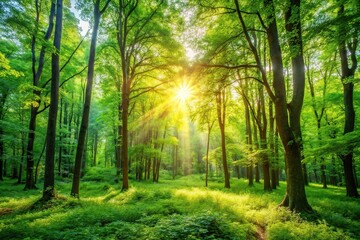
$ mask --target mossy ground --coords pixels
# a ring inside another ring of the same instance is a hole
[[[0,183],[0,239],[167,239],[322,239],[360,239],[360,200],[345,197],[345,189],[338,187],[331,187],[323,190],[320,185],[313,184],[306,188],[309,201],[316,213],[312,215],[299,215],[277,207],[284,195],[286,185],[282,182],[280,188],[270,193],[264,193],[261,183],[249,188],[245,179],[232,179],[230,190],[224,189],[221,180],[215,179],[209,182],[209,188],[204,187],[203,176],[197,175],[182,177],[175,180],[161,179],[159,183],[131,181],[131,188],[125,192],[121,192],[121,186],[112,182],[113,170],[94,168],[87,173],[81,183],[80,200],[69,197],[71,182],[58,179],[56,187],[59,198],[46,203],[38,203],[42,190],[23,191],[23,185],[13,185],[14,180],[8,179]]]

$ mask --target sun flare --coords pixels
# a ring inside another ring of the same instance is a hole
[[[181,85],[178,90],[177,93],[176,98],[181,102],[185,102],[190,98],[191,94],[191,90],[189,86],[185,85]]]

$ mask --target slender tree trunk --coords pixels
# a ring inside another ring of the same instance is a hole
[[[128,125],[128,121],[129,101],[129,93],[127,92],[128,88],[127,84],[123,84],[122,101],[122,143],[121,150],[122,170],[123,179],[122,184],[122,190],[125,191],[129,188],[128,175]]]
[[[62,160],[63,142],[62,135],[63,135],[62,131],[62,127],[63,109],[63,98],[61,98],[60,101],[60,106],[59,123],[59,148],[58,165],[58,176],[61,176],[61,170]]]
[[[93,149],[94,147],[93,153],[94,151],[93,156],[93,166],[96,166],[97,164],[97,159],[98,143],[98,130],[95,130],[94,143]]]
[[[254,140],[254,144],[253,144],[256,152],[257,150],[258,152],[259,147],[258,134],[256,125],[254,116],[252,119],[253,121],[253,130]],[[260,183],[260,177],[259,164],[257,160],[255,163],[254,171],[255,169],[255,182]]]
[[[76,155],[75,159],[75,163],[71,195],[75,197],[79,197],[79,189],[82,163],[85,146],[85,142],[86,138],[89,121],[90,110],[92,89],[94,76],[94,70],[96,49],[96,45],[99,25],[100,19],[103,12],[106,9],[108,2],[102,10],[100,10],[100,0],[96,0],[94,4],[94,23],[91,41],[89,58],[88,61],[88,66],[87,79],[86,86],[85,99],[83,110],[82,118],[78,140]]]
[[[243,89],[243,91],[241,95],[244,103],[245,109],[246,132],[246,139],[249,149],[250,154],[252,151],[252,144],[253,146],[252,135],[251,125],[250,114],[249,105],[248,101],[246,97],[245,91],[243,88],[243,86],[240,86],[241,89]],[[249,162],[247,167],[247,171],[248,185],[250,186],[254,186],[254,176],[253,169],[254,165],[252,160],[253,159],[249,158]],[[247,89],[247,81],[245,84],[245,88]]]
[[[210,123],[211,122],[206,123],[208,124],[207,141],[206,147],[206,151],[205,168],[205,186],[208,187],[208,183],[209,169],[209,157],[210,141],[210,136],[212,128],[214,124],[214,122]]]
[[[325,172],[326,170],[326,166],[322,164],[321,167],[321,176],[323,187],[323,188],[327,188],[327,181]],[[321,160],[324,161],[324,159]]]
[[[3,134],[4,132],[2,127],[0,124],[0,181],[3,181],[3,171],[4,167],[3,166],[4,150],[4,143],[2,139],[3,139]]]
[[[65,128],[65,131],[67,131],[64,135],[64,140],[62,150],[64,157],[63,163],[62,166],[62,171],[60,168],[61,174],[64,177],[68,176],[68,165],[70,164],[69,161],[69,155],[70,151],[69,148],[69,144],[70,144],[68,139],[72,138],[71,137],[71,119],[69,124],[68,119],[68,104],[66,101],[64,104],[64,113],[63,124]]]
[[[25,137],[23,133],[21,133],[21,158],[19,168],[18,179],[17,184],[21,184],[22,182],[23,170],[23,166],[25,158]],[[22,122],[22,119],[21,120]]]
[[[178,154],[178,146],[175,146],[175,150],[173,162],[173,179],[175,179],[177,174],[177,170]]]
[[[264,182],[264,190],[266,191],[270,191],[272,190],[270,182],[270,170],[269,157],[266,151],[268,149],[267,142],[267,120],[265,108],[265,100],[263,86],[261,86],[259,94],[260,99],[261,111],[261,115],[257,116],[262,120],[260,125],[259,126],[260,137],[261,147],[262,150],[265,150],[262,157],[263,174]]]
[[[271,168],[271,187],[272,189],[276,189],[277,187],[277,179],[276,181],[277,176],[276,171],[278,168],[278,164],[277,159],[275,155],[275,131],[274,127],[275,123],[275,119],[273,115],[273,104],[270,100],[269,103],[269,118],[270,122],[269,137],[270,142],[271,160],[270,164]]]
[[[56,50],[56,52],[52,54],[52,69],[51,92],[51,99],[49,111],[47,133],[46,137],[47,139],[46,155],[45,162],[45,171],[44,180],[43,199],[48,200],[55,197],[54,178],[54,169],[55,151],[56,131],[57,119],[59,91],[60,71],[60,52],[62,32],[62,23],[63,5],[62,0],[57,0],[56,7],[56,21],[54,37],[54,42],[53,44]]]
[[[40,100],[35,100],[36,104],[33,104],[31,107],[27,147],[26,154],[26,181],[25,185],[24,190],[37,189],[35,185],[34,178],[34,148],[36,125],[36,119],[40,103]],[[36,69],[36,58],[35,54],[36,46],[36,34],[34,34],[32,38],[32,42],[31,46],[32,52],[32,62],[33,84],[34,87],[38,87],[41,76],[43,71],[43,67],[45,62],[45,57],[46,43],[42,46],[40,51],[37,70]],[[51,8],[49,18],[49,23],[47,31],[44,38],[45,42],[49,40],[51,36],[54,24],[55,10],[55,1],[52,1]],[[39,4],[37,0],[35,1],[36,9],[36,23],[39,23]],[[40,99],[41,92],[34,88],[33,93],[37,99]]]
[[[221,137],[222,160],[224,174],[225,182],[225,188],[230,188],[230,177],[227,162],[226,146],[225,133],[225,113],[226,109],[225,94],[225,89],[221,89],[217,94],[216,98],[217,102],[217,112],[219,125],[220,129]]]

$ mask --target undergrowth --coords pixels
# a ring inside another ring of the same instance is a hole
[[[309,217],[299,215],[277,207],[284,195],[286,186],[282,182],[279,189],[264,194],[261,183],[249,188],[245,179],[232,179],[232,188],[225,190],[221,181],[214,179],[208,183],[210,187],[205,188],[201,175],[186,176],[175,180],[165,179],[156,184],[149,182],[131,182],[132,186],[127,192],[121,192],[121,185],[112,183],[112,170],[95,168],[89,170],[82,180],[79,200],[69,196],[71,184],[69,181],[57,181],[56,191],[60,197],[46,203],[39,204],[41,190],[23,191],[23,186],[14,186],[9,178],[0,184],[0,239],[154,239],[256,239],[261,237],[268,239],[360,239],[360,203],[358,199],[345,198],[343,188],[335,187],[324,189],[317,185],[312,185],[306,188],[309,201],[317,214]]]

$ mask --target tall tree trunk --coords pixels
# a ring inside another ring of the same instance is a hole
[[[209,122],[212,120],[208,119],[207,124],[207,136],[206,151],[205,168],[205,186],[208,187],[208,183],[209,169],[209,159],[210,141],[210,137],[211,131],[215,122],[216,121]]]
[[[93,156],[93,166],[96,166],[97,164],[97,159],[98,143],[98,131],[96,128],[95,133],[94,140],[93,153],[94,151]]]
[[[62,169],[60,169],[61,173],[62,176],[64,177],[68,176],[69,166],[68,168],[69,163],[70,165],[69,160],[70,149],[69,144],[70,144],[69,140],[71,137],[71,117],[68,116],[68,104],[66,101],[64,104],[64,113],[63,124],[65,128],[66,134],[64,134],[64,141],[62,149],[64,158],[62,166]],[[70,118],[70,122],[69,120]]]
[[[252,118],[253,126],[253,133],[254,139],[253,143],[255,151],[258,151],[259,147],[258,134],[255,119],[254,115]],[[254,166],[255,174],[255,182],[260,183],[260,175],[258,159],[255,163],[255,168]]]
[[[206,147],[206,151],[205,168],[205,186],[208,187],[208,175],[209,159],[209,155],[210,139],[210,131],[211,131],[208,126],[207,142]]]
[[[226,146],[225,133],[225,123],[226,103],[226,96],[225,89],[221,89],[217,94],[216,97],[217,107],[217,111],[218,121],[220,129],[221,137],[222,160],[223,170],[224,172],[225,188],[230,188],[230,177],[227,162]]]
[[[71,196],[79,197],[79,189],[82,163],[85,146],[85,138],[86,138],[89,121],[90,110],[92,89],[93,84],[96,46],[99,24],[102,13],[103,13],[111,0],[108,0],[103,9],[100,11],[100,0],[96,0],[94,4],[94,23],[91,41],[89,58],[88,61],[88,67],[86,87],[85,98],[83,109],[82,119],[80,129],[78,140],[75,162],[74,172],[72,185]]]
[[[115,178],[115,182],[118,183],[121,172],[122,163],[121,158],[121,142],[122,136],[121,138],[122,132],[122,127],[120,124],[117,128],[117,132],[115,135],[115,165],[116,171]],[[118,112],[119,116],[118,117],[120,123],[121,121],[121,109],[122,107],[120,103],[118,106],[119,110]]]
[[[259,124],[260,140],[260,145],[262,150],[265,150],[262,154],[263,178],[264,180],[264,190],[266,191],[270,191],[272,190],[270,182],[270,170],[269,157],[266,151],[268,149],[267,144],[267,120],[265,108],[265,103],[263,87],[261,86],[259,94],[260,99],[261,111],[261,115],[257,116],[261,119],[262,119],[260,126]]]
[[[4,136],[4,131],[2,123],[5,117],[5,103],[8,95],[8,91],[5,91],[0,93],[1,97],[0,95],[0,181],[3,181],[4,161],[5,158],[4,153],[4,139],[3,134]]]
[[[344,101],[345,113],[345,117],[344,134],[346,134],[354,131],[355,121],[355,114],[353,100],[354,83],[350,79],[354,77],[355,70],[357,69],[357,61],[356,50],[358,42],[356,34],[352,39],[352,43],[348,45],[350,51],[350,55],[352,63],[351,69],[349,66],[348,57],[348,50],[346,46],[346,36],[349,34],[346,32],[345,25],[346,21],[344,19],[344,5],[345,4],[341,3],[338,13],[339,21],[339,48],[341,63],[341,78],[343,86]],[[358,193],[353,172],[353,148],[349,146],[348,153],[339,155],[343,163],[345,179],[346,187],[346,195],[349,197],[359,197],[359,193]]]
[[[58,176],[61,176],[61,169],[62,161],[63,143],[62,123],[63,113],[63,98],[61,98],[60,101],[60,106],[59,123],[59,144],[58,167]]]
[[[291,209],[297,211],[312,211],[312,209],[308,203],[305,192],[305,184],[301,161],[302,159],[302,155],[301,151],[302,147],[300,120],[300,116],[303,103],[305,80],[304,63],[302,47],[302,37],[300,13],[300,0],[290,0],[290,6],[285,13],[285,27],[290,36],[288,42],[292,56],[293,90],[293,96],[289,106],[289,113],[291,133],[292,136],[287,135],[284,131],[283,145],[285,146],[284,142],[285,138],[287,146],[285,147],[287,168],[287,194],[282,204],[282,205],[287,206]]]
[[[167,129],[167,125],[165,125],[164,134],[163,132],[163,137],[160,149],[160,155],[157,160],[156,169],[156,175],[155,182],[158,182],[159,180],[160,167],[161,163],[162,155],[164,148],[164,142],[166,137]]]
[[[2,139],[3,139],[3,134],[4,132],[2,127],[0,124],[0,181],[3,181],[3,169],[4,169],[3,164],[4,160],[3,162],[4,154],[4,143]]]
[[[242,16],[240,9],[238,0],[234,0],[237,13],[247,41],[254,55],[257,64],[260,70],[264,84],[270,98],[274,101],[276,124],[285,152],[287,175],[287,193],[281,205],[288,206],[291,210],[299,212],[308,211],[313,211],[306,199],[304,180],[302,170],[300,144],[294,128],[299,127],[301,107],[303,100],[304,84],[299,77],[298,73],[305,70],[301,68],[302,52],[301,50],[291,59],[301,65],[297,67],[293,64],[293,74],[298,75],[294,78],[293,91],[293,97],[288,113],[288,105],[286,101],[286,93],[283,69],[283,65],[276,21],[276,17],[274,4],[272,0],[264,0],[264,4],[267,11],[267,18],[268,26],[265,26],[270,52],[270,56],[272,64],[273,80],[273,92],[267,80],[266,72],[261,63],[256,49],[253,44]],[[287,14],[292,15],[292,24],[286,27],[295,30],[292,34],[298,45],[298,49],[302,50],[300,16],[300,0],[290,0],[290,8],[294,7],[296,11],[287,11]]]
[[[247,90],[248,85],[246,81],[245,83],[245,85],[246,86],[240,85],[241,90],[242,88],[242,93],[241,95],[244,103],[245,109],[246,132],[246,144],[247,142],[249,148],[249,152],[252,153],[252,144],[253,146],[252,135],[251,125],[250,114],[249,103],[247,98],[246,95],[245,90]],[[250,186],[254,186],[254,175],[253,170],[254,166],[253,162],[251,158],[249,158],[249,162],[247,168],[248,185]],[[246,73],[246,68],[245,71]]]
[[[271,187],[272,189],[276,189],[277,187],[277,176],[276,171],[278,168],[278,164],[277,159],[275,155],[275,131],[274,127],[275,123],[275,119],[273,115],[273,104],[270,100],[269,103],[269,118],[270,122],[269,135],[270,146],[271,156],[271,160],[272,158],[270,165],[271,163]]]
[[[54,167],[55,153],[56,131],[57,120],[58,104],[59,91],[60,71],[60,52],[62,32],[62,23],[63,5],[62,0],[57,0],[56,7],[56,23],[55,27],[54,40],[53,44],[56,50],[52,55],[52,69],[51,92],[51,99],[49,111],[47,133],[46,137],[47,141],[46,153],[45,164],[44,185],[43,194],[43,199],[48,200],[55,197],[54,178]]]
[[[121,150],[122,170],[123,179],[122,184],[122,190],[125,191],[129,188],[128,175],[128,170],[129,172],[128,165],[128,124],[129,104],[129,98],[128,87],[126,83],[123,83],[122,94],[122,143]],[[125,78],[123,82],[126,82]]]
[[[30,113],[29,130],[28,135],[28,139],[26,153],[26,181],[25,185],[24,190],[36,189],[34,178],[34,147],[36,127],[36,119],[40,103],[40,100],[35,100],[36,103],[31,106]],[[42,74],[45,61],[45,52],[46,48],[45,43],[41,48],[39,56],[38,65],[36,70],[36,57],[35,53],[36,49],[36,33],[33,34],[31,47],[32,51],[32,62],[33,84],[34,87],[38,87],[39,85],[40,78]],[[44,38],[45,42],[46,42],[50,39],[54,25],[55,9],[56,8],[55,1],[52,1],[50,13],[49,18],[48,28]],[[36,23],[39,24],[39,5],[38,0],[35,1],[36,9]],[[36,97],[36,99],[40,99],[41,92],[34,88],[33,93]]]
[[[25,134],[23,133],[21,133],[21,158],[19,167],[19,171],[17,184],[21,184],[22,182],[23,170],[23,166],[25,159],[26,152],[25,149],[26,148],[25,145]],[[23,122],[23,117],[21,112],[21,122]]]

